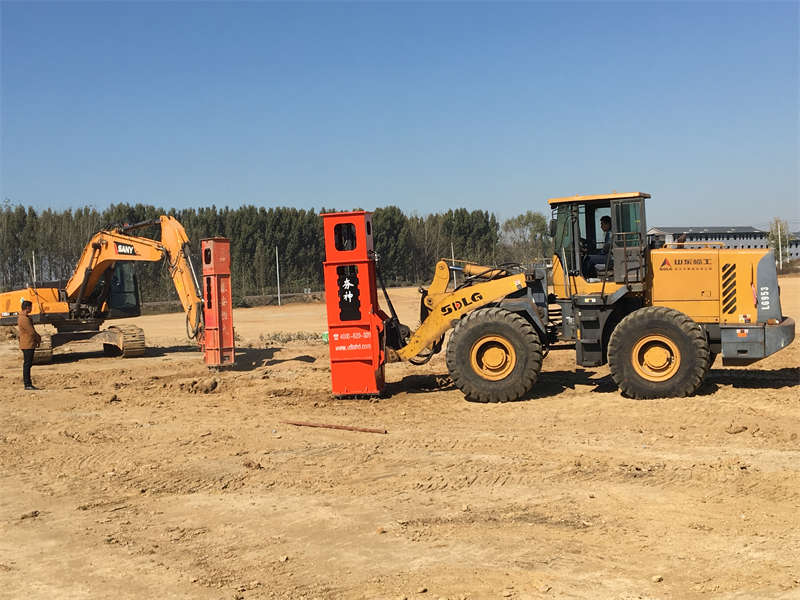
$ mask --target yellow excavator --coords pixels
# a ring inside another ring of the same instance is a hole
[[[113,325],[101,331],[104,321],[141,315],[139,286],[133,267],[133,262],[155,262],[166,260],[171,277],[186,315],[187,336],[201,343],[203,333],[202,298],[198,281],[192,264],[188,238],[182,225],[172,216],[161,216],[157,219],[129,225],[109,227],[96,233],[85,247],[73,274],[68,281],[37,282],[26,288],[0,294],[0,325],[15,325],[22,300],[30,300],[33,306],[31,317],[35,324],[49,324],[57,330],[55,334],[42,336],[42,342],[35,352],[34,363],[45,363],[51,361],[53,348],[74,343],[102,343],[107,356],[139,357],[145,353],[144,331],[134,325]],[[134,231],[160,225],[160,241],[135,235]]]

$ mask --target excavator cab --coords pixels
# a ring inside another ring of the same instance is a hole
[[[141,315],[141,299],[137,276],[132,262],[120,261],[114,266],[110,280],[110,292],[107,303],[108,309],[108,318],[112,319],[119,318],[135,317]]]
[[[118,261],[108,268],[91,292],[87,294],[82,302],[76,309],[79,316],[85,319],[110,319],[134,317],[141,315],[141,302],[139,288],[134,263],[130,261]]]

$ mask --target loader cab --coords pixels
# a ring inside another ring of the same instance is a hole
[[[631,289],[641,289],[645,276],[646,222],[644,201],[650,195],[641,193],[632,193],[556,198],[548,200],[552,210],[551,232],[554,238],[553,279],[556,295],[567,298],[574,294],[611,293],[623,285]],[[610,220],[610,232],[607,224]]]

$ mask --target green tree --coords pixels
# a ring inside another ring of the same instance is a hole
[[[410,280],[409,273],[413,271],[410,266],[411,257],[410,246],[411,241],[407,218],[397,206],[389,206],[384,208],[377,208],[373,213],[372,218],[374,237],[374,248],[379,258],[378,266],[386,283],[400,283]]]
[[[548,232],[547,218],[539,212],[527,211],[527,212],[507,220],[502,224],[503,239],[509,259],[514,262],[525,263],[540,262],[551,253],[552,244]]]

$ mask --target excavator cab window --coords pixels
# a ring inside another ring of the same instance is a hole
[[[110,280],[110,292],[108,300],[109,313],[108,318],[118,318],[139,316],[141,312],[138,282],[133,262],[125,261],[116,262]]]

